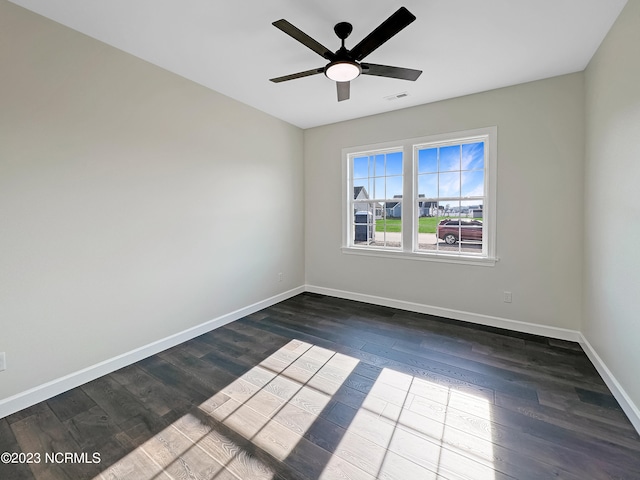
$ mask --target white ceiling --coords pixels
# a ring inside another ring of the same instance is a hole
[[[11,0],[16,4],[300,127],[307,128],[583,70],[628,0],[262,0]],[[351,83],[351,100],[337,103],[335,84],[322,74],[276,84],[267,79],[323,66],[327,61],[270,24],[283,17],[332,51],[341,46],[332,26],[341,21],[349,21],[355,27],[345,46],[351,48],[401,6],[406,6],[418,19],[367,57],[364,61],[423,70],[422,76],[415,82],[362,75]],[[389,100],[384,98],[404,92],[409,95],[400,99]]]

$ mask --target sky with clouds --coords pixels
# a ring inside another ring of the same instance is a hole
[[[418,193],[426,198],[453,199],[484,196],[484,144],[479,142],[418,149],[417,153]],[[354,186],[364,186],[370,199],[388,199],[402,194],[402,179],[403,161],[401,151],[382,154],[356,157],[353,161],[353,172]],[[462,204],[478,204],[478,200],[466,202]]]

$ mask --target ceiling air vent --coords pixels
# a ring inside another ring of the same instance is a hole
[[[406,92],[403,92],[384,97],[386,100],[390,101],[400,99],[408,96],[408,93]]]

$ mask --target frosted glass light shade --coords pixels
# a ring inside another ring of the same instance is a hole
[[[325,71],[325,75],[332,80],[339,82],[348,82],[358,77],[362,71],[360,67],[356,62],[339,61],[329,65]]]

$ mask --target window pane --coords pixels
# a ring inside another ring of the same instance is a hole
[[[462,170],[480,170],[484,169],[484,145],[483,141],[478,143],[466,144],[462,145]]]
[[[353,159],[353,178],[366,178],[368,175],[369,161],[369,157],[358,157]]]
[[[460,202],[446,202],[445,206],[446,218],[439,223],[437,231],[438,243],[438,250],[449,253],[459,253],[460,247],[459,241],[460,239],[461,224],[460,219]]]
[[[375,156],[375,176],[384,176],[385,174],[385,156],[387,155],[380,154]]]
[[[366,187],[361,186],[354,186],[354,190],[353,194],[354,196],[353,209],[354,214],[359,211],[367,211],[369,207],[369,201],[368,203],[369,198]]]
[[[418,249],[423,250],[436,251],[438,248],[438,241],[436,233],[438,224],[446,218],[444,214],[444,206],[440,205],[439,202],[422,202],[422,207],[418,207],[421,215],[418,219]]]
[[[484,142],[475,142],[428,149],[423,149],[418,152],[418,196],[415,200],[418,237],[417,250],[438,251],[447,254],[482,255],[483,228],[482,217],[483,198],[485,194],[484,151]],[[480,197],[479,199],[463,200],[470,197]]]
[[[352,157],[354,196],[350,236],[354,245],[362,246],[387,247],[399,247],[401,240],[401,225],[403,181],[403,155],[401,151],[386,153],[381,153],[369,156],[362,154]]]
[[[371,199],[372,185],[371,181],[367,178],[363,179],[354,179],[354,200],[359,199]]]
[[[419,217],[434,217],[438,216],[437,202],[433,201],[417,201],[417,211]],[[422,228],[427,228],[427,225],[429,222],[420,221],[419,229],[423,234],[428,232]]]
[[[440,147],[439,170],[440,172],[453,171],[460,170],[460,153],[461,149],[459,144],[454,146]]]
[[[354,245],[368,245],[373,241],[375,234],[375,221],[374,217],[375,207],[375,203],[371,202],[361,204],[361,209],[354,213],[353,231]]]
[[[402,196],[403,186],[403,180],[401,176],[395,176],[393,177],[387,177],[386,182],[386,198],[394,198]]]
[[[376,220],[375,229],[375,239],[372,245],[379,247],[386,247],[397,248],[401,247],[402,235],[401,229],[402,221],[402,202],[386,202],[383,217]]]
[[[453,172],[451,173],[441,173],[439,176],[439,197],[460,197],[460,172]]]
[[[403,171],[402,160],[402,152],[396,152],[387,154],[386,165],[386,175],[402,175]]]
[[[373,198],[378,198],[380,199],[387,198],[385,192],[385,187],[386,181],[385,177],[377,177],[373,179],[374,183],[374,191]]]
[[[482,251],[483,235],[484,231],[483,224],[483,202],[477,200],[473,201],[461,201],[461,218],[460,235],[459,240],[461,253],[473,255],[481,255]]]
[[[484,196],[484,170],[475,170],[477,171],[466,172],[462,172],[461,177],[461,194],[463,197],[478,196]]]
[[[482,201],[476,200],[462,201],[418,202],[418,250],[433,251],[439,251],[443,253],[473,255],[482,255],[483,225],[482,219],[483,205]]]
[[[460,209],[461,209],[460,205],[460,201],[450,201],[446,203],[449,207],[448,211],[449,211],[451,217],[454,218],[459,218],[460,216]]]
[[[438,171],[437,148],[431,148],[429,149],[423,149],[418,151],[418,173],[434,173]]]
[[[354,189],[354,191],[359,191],[359,189],[360,189],[367,186],[367,179],[354,179],[353,183]],[[357,195],[353,197],[356,198]]]
[[[424,175],[419,175],[418,180],[418,194],[423,195],[427,198],[436,198],[438,194],[438,178],[437,174],[428,174]]]
[[[470,200],[466,201],[462,201],[461,204],[464,212],[466,209],[466,217],[482,221],[484,216],[483,201],[481,200]]]

